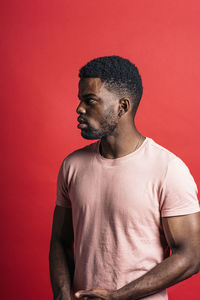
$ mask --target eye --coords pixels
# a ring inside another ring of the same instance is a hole
[[[90,103],[89,104],[94,102],[95,100],[91,98],[88,98],[86,101],[86,103]]]

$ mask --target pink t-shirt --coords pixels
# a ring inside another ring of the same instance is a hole
[[[174,154],[158,144],[151,138],[146,137],[145,141],[136,151],[122,157],[114,159],[104,158],[99,152],[100,140],[73,152],[64,159],[58,175],[56,205],[67,207],[72,207],[74,234],[74,244],[75,270],[73,288],[73,292],[82,289],[99,288],[112,289],[116,290],[146,273],[164,259],[167,246],[161,222],[161,217],[184,215],[200,211],[197,195],[197,187],[187,166]],[[144,299],[155,300],[168,299],[166,289]]]

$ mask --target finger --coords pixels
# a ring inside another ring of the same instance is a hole
[[[100,299],[100,300],[104,298],[99,298],[99,296],[100,296],[98,292],[96,292],[89,290],[81,290],[77,292],[76,291],[75,295],[77,298],[86,297],[88,297],[90,299]]]
[[[85,297],[83,298],[86,299],[88,298],[85,298],[86,297],[88,296],[86,294],[91,290],[80,290],[75,293],[75,297],[80,298]]]

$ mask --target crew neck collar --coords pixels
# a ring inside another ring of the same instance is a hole
[[[142,144],[141,144],[139,148],[138,148],[134,151],[128,154],[121,157],[112,159],[106,158],[101,155],[99,150],[100,146],[100,144],[101,140],[98,140],[96,144],[96,156],[99,161],[106,165],[108,165],[112,166],[120,164],[125,161],[126,161],[135,156],[142,151],[142,150],[148,142],[151,139],[148,137],[146,137]]]

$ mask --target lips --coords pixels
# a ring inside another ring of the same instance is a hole
[[[82,129],[87,127],[88,125],[84,123],[80,123],[76,126],[81,129]]]
[[[77,118],[79,119],[77,119],[79,123],[77,126],[79,128],[84,128],[88,126],[86,122],[83,118],[79,117]]]

